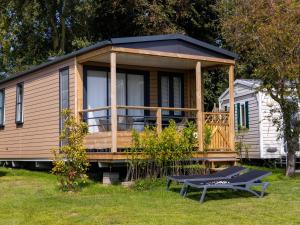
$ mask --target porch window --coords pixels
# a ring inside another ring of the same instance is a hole
[[[143,72],[135,71],[125,71],[118,71],[117,76],[117,105],[142,106],[146,105],[145,90],[145,76]],[[92,69],[87,68],[86,72],[85,91],[86,95],[85,98],[85,108],[92,109],[106,106],[110,106],[111,102],[110,91],[110,71],[105,69],[90,68]],[[134,110],[118,109],[118,128],[127,127],[134,128],[138,130],[143,130],[144,110]],[[110,130],[110,110],[101,110],[103,111],[88,112],[86,120],[89,126],[89,131],[90,133]]]
[[[117,105],[124,106],[145,106],[145,75],[140,73],[139,71],[126,71],[122,72],[117,72]],[[139,130],[143,130],[144,126],[144,118],[145,114],[144,110],[126,109],[118,109],[118,130],[129,130],[134,129]],[[108,101],[110,106],[110,72],[108,78]]]
[[[18,83],[16,87],[16,116],[15,120],[16,124],[23,124],[24,120],[23,109],[23,100],[24,88],[24,84],[22,83]]]
[[[0,90],[0,127],[3,127],[4,125],[5,115],[4,117],[5,113],[5,92],[4,90]]]
[[[101,107],[108,106],[108,87],[107,89],[108,84],[107,71],[92,70],[88,70],[86,74],[86,106],[85,108],[89,109],[93,109]],[[89,126],[89,132],[93,133],[94,132],[100,132],[100,124],[104,127],[108,127],[108,114],[107,110],[102,110],[100,111],[88,112],[86,118],[87,122]]]
[[[183,108],[183,76],[180,74],[164,73],[160,73],[159,88],[159,105],[162,107],[166,107]],[[179,111],[168,111],[164,110],[162,113],[163,115],[176,116],[181,116],[183,112]]]

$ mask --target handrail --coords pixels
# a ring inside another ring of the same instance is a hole
[[[131,106],[119,105],[118,104],[117,109],[133,109],[140,110],[151,110],[155,111],[159,109],[169,111],[188,111],[195,112],[199,111],[195,108],[178,108],[166,107],[140,106]],[[111,106],[105,106],[101,107],[96,107],[98,108],[80,110],[79,113],[92,112],[106,110],[110,110],[111,108]],[[229,112],[203,112],[203,115],[229,115]]]
[[[108,110],[112,107],[110,106],[103,106],[105,107],[101,107],[90,109],[88,109],[80,110],[79,113],[92,112],[106,110]]]
[[[174,111],[192,111],[197,112],[197,109],[195,108],[182,108],[166,107],[162,107],[138,106],[131,106],[119,105],[118,104],[117,109],[128,109],[145,110],[151,110],[155,111],[159,109],[163,110]],[[96,111],[107,110],[111,109],[111,106],[103,106],[105,107],[100,107],[92,109],[88,109],[80,110],[79,113],[92,112]]]
[[[117,108],[122,109],[135,109],[140,110],[138,109],[143,110],[156,110],[161,109],[161,110],[178,111],[197,111],[197,109],[195,108],[183,108],[167,107],[158,107],[142,106],[132,106],[118,105]]]
[[[203,112],[204,115],[225,115],[229,114],[229,112]]]

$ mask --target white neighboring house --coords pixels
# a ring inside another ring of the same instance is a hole
[[[239,127],[247,128],[244,132],[244,143],[249,146],[248,152],[248,156],[243,151],[242,157],[249,157],[251,159],[276,159],[286,155],[284,148],[284,142],[282,138],[279,138],[279,131],[277,131],[277,127],[273,124],[271,117],[271,112],[270,110],[277,106],[279,107],[277,102],[276,102],[267,94],[262,92],[258,92],[257,88],[260,84],[260,80],[241,79],[237,79],[234,83],[235,109],[235,127],[237,132]],[[229,107],[229,100],[228,89],[219,98],[219,107],[223,110],[227,111]],[[274,113],[272,116],[276,116]]]

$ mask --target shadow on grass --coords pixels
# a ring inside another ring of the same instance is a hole
[[[215,200],[235,199],[246,198],[258,198],[252,194],[245,191],[241,191],[237,190],[236,191],[229,189],[227,190],[216,190],[208,191],[206,194],[204,203],[205,202]],[[192,200],[199,201],[200,198],[202,193],[202,190],[196,189],[191,188],[186,197],[187,198]],[[168,190],[179,194],[181,189],[180,187],[173,187]],[[268,193],[264,193],[264,197],[268,195]]]
[[[236,190],[238,191],[230,190],[225,191],[221,190],[215,190],[213,191],[208,191],[206,194],[204,202],[210,201],[223,200],[229,199],[254,198],[258,198],[258,197],[253,195],[253,194],[243,191]],[[196,201],[199,201],[200,197],[201,197],[202,191],[200,193],[199,189],[198,191],[187,193],[189,194],[185,197]],[[266,193],[265,192],[264,197],[268,195],[268,193]]]
[[[5,171],[0,171],[0,177],[6,176],[7,174],[7,172]]]

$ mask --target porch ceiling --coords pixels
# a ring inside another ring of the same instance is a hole
[[[118,52],[116,62],[118,66],[118,64],[134,66],[148,67],[167,68],[187,70],[191,69],[195,69],[196,64],[196,60],[170,57],[163,56],[149,55],[135,54],[122,52]],[[89,59],[88,61],[104,63],[110,63],[110,52],[95,56]],[[202,67],[209,67],[220,66],[225,65],[219,63],[206,61],[202,61]]]

